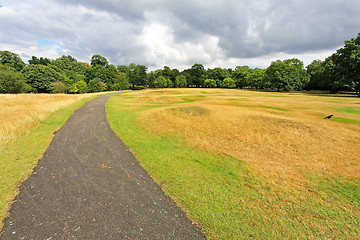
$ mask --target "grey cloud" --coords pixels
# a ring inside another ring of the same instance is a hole
[[[60,42],[68,53],[80,59],[89,61],[90,54],[101,54],[107,57],[113,64],[128,64],[132,62],[156,67],[163,62],[168,61],[176,65],[192,64],[199,59],[211,62],[211,57],[197,56],[193,54],[179,58],[181,62],[176,63],[174,58],[167,54],[148,57],[149,51],[146,39],[139,39],[145,27],[154,22],[167,26],[173,39],[167,47],[174,51],[184,48],[187,43],[193,46],[203,45],[203,54],[216,54],[205,43],[209,37],[217,37],[219,50],[223,55],[221,61],[226,63],[226,59],[254,58],[277,53],[304,53],[312,51],[335,49],[343,44],[343,41],[356,36],[360,28],[360,2],[356,0],[341,1],[337,0],[264,0],[260,1],[242,0],[209,1],[201,0],[196,1],[188,0],[179,1],[157,0],[153,1],[145,0],[135,0],[131,1],[117,0],[65,0],[61,1],[55,0],[42,1],[38,0],[23,0],[16,3],[12,1],[5,1],[0,11],[9,5],[20,9],[17,17],[5,17],[0,15],[1,25],[7,26],[0,34],[0,43],[24,44],[24,39],[35,42],[39,39],[48,39]],[[221,54],[213,55],[213,59],[221,57]]]

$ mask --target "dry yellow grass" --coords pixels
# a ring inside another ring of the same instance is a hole
[[[153,132],[168,132],[185,137],[188,143],[203,149],[219,154],[224,154],[232,156],[251,165],[270,182],[279,186],[301,187],[304,181],[302,181],[305,174],[310,172],[335,174],[360,180],[360,125],[322,119],[331,113],[336,116],[360,121],[360,115],[348,113],[336,113],[337,109],[348,108],[360,110],[360,102],[357,98],[323,97],[298,93],[269,93],[233,90],[206,89],[202,90],[169,89],[164,91],[151,90],[146,92],[130,93],[134,98],[128,101],[142,103],[146,102],[151,103],[158,102],[171,104],[170,106],[155,108],[144,111],[138,120]]]
[[[95,94],[81,94],[77,95],[55,94],[0,94],[0,151],[10,142],[15,140],[19,135],[29,130],[52,113],[81,99],[89,97]]]

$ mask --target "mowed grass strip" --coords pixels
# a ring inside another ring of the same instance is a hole
[[[360,237],[360,212],[359,197],[360,187],[357,156],[348,161],[343,151],[345,164],[336,164],[329,158],[329,167],[324,167],[325,159],[321,159],[324,155],[309,154],[307,163],[296,162],[298,146],[285,143],[290,138],[285,138],[283,143],[265,158],[261,144],[257,148],[240,148],[241,155],[233,154],[233,148],[226,147],[229,143],[240,144],[232,139],[231,135],[222,135],[221,131],[228,132],[230,128],[238,135],[237,129],[225,124],[227,118],[230,123],[234,123],[228,111],[240,111],[238,117],[247,118],[242,123],[249,124],[259,122],[274,125],[270,130],[275,135],[266,137],[281,142],[281,138],[295,131],[305,131],[305,137],[311,138],[312,134],[320,134],[320,140],[328,136],[314,127],[320,123],[327,129],[337,133],[343,131],[348,132],[338,137],[353,136],[351,148],[358,144],[359,129],[357,125],[345,126],[338,122],[324,120],[323,116],[340,106],[351,107],[357,103],[357,99],[341,99],[333,106],[320,97],[297,95],[294,100],[289,95],[273,93],[270,100],[266,93],[225,90],[205,90],[212,95],[206,99],[200,98],[194,102],[181,102],[176,98],[177,89],[158,92],[153,90],[128,93],[111,97],[106,107],[110,124],[113,129],[132,150],[143,166],[162,187],[166,194],[173,198],[188,214],[191,219],[203,229],[209,239],[277,239],[309,238],[313,239],[336,238],[355,239]],[[285,116],[272,113],[264,109],[250,107],[244,112],[244,107],[238,107],[231,101],[226,101],[229,95],[235,95],[248,96],[249,105],[265,105],[288,109]],[[189,99],[196,99],[195,95],[204,94],[197,89],[188,90],[180,89],[181,93]],[[207,124],[218,132],[211,142],[205,132],[209,131]],[[267,157],[278,157],[282,155],[281,151],[288,151],[282,161]],[[344,147],[335,143],[334,139],[328,139],[332,147]],[[163,105],[148,105],[157,101]],[[266,136],[266,126],[260,128]],[[251,144],[244,134],[245,144]],[[215,109],[220,115],[212,115]],[[224,145],[221,151],[216,145]],[[260,139],[260,143],[264,144],[266,139]],[[193,125],[187,125],[187,121],[192,121]],[[299,117],[309,119],[304,122]],[[247,150],[250,159],[246,159]],[[279,124],[277,132],[275,124]],[[261,167],[260,159],[265,167]],[[351,164],[347,170],[346,164]],[[288,157],[290,164],[285,161]],[[271,151],[271,147],[264,150]],[[304,149],[308,146],[299,146]]]
[[[3,220],[7,215],[12,202],[14,198],[18,193],[21,184],[31,173],[38,161],[49,145],[53,137],[53,132],[60,128],[77,108],[81,107],[84,103],[96,97],[99,94],[71,95],[37,94],[20,94],[18,95],[0,95],[1,111],[6,111],[7,119],[2,119],[0,126],[2,136],[1,140],[0,161],[0,230],[3,225]]]

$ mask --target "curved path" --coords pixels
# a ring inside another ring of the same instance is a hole
[[[106,95],[97,98],[88,102],[74,113],[60,130],[56,134],[48,149],[30,177],[23,184],[19,194],[10,211],[10,216],[5,219],[5,224],[0,239],[84,239],[88,240],[95,239],[206,239],[201,232],[176,205],[171,199],[164,195],[160,188],[150,177],[123,143],[110,128],[106,118],[105,105],[110,95]]]

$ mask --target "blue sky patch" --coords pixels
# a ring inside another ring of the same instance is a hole
[[[57,50],[61,50],[64,49],[64,46],[59,43],[58,42],[45,39],[39,39],[41,40],[37,40],[37,43],[42,46],[46,46],[57,45],[59,49]]]

